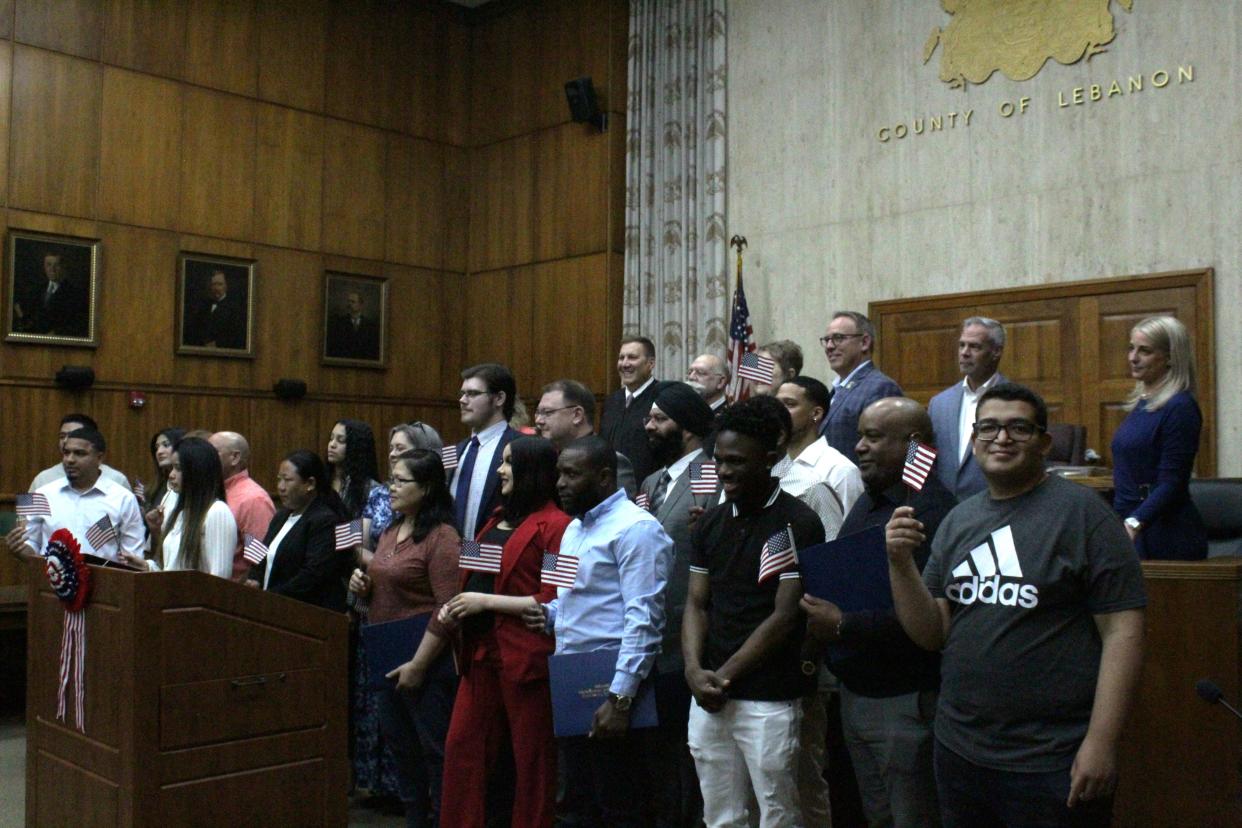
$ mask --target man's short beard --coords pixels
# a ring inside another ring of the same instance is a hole
[[[666,436],[660,434],[649,436],[648,442],[654,457],[661,466],[668,466],[680,459],[684,437],[684,432],[680,429],[672,435]]]

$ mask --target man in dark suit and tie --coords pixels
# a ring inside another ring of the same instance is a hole
[[[644,423],[656,393],[656,382],[652,375],[655,363],[655,345],[646,337],[628,337],[621,342],[616,366],[623,386],[607,398],[603,411],[600,434],[614,450],[626,456],[631,461],[637,480],[644,480],[657,466],[649,448]]]
[[[350,290],[346,297],[346,312],[332,317],[328,330],[326,356],[334,358],[368,360],[380,360],[380,332],[377,322],[363,314],[364,304],[360,291]]]
[[[839,311],[833,314],[825,335],[819,339],[830,366],[837,375],[833,382],[829,409],[820,431],[830,445],[856,464],[857,458],[854,448],[858,438],[858,421],[863,409],[880,398],[904,396],[900,386],[876,367],[871,359],[876,339],[875,327],[865,315],[850,311]]]
[[[1008,381],[998,370],[1005,343],[1005,330],[999,321],[984,317],[970,317],[963,322],[958,345],[958,362],[965,379],[933,397],[928,408],[940,448],[934,468],[942,484],[961,501],[987,488],[987,483],[972,453],[972,433],[978,399],[990,388]]]
[[[685,680],[680,638],[689,578],[691,507],[705,508],[715,503],[715,495],[694,495],[690,488],[689,471],[691,464],[708,460],[701,447],[714,418],[712,409],[696,390],[684,382],[661,383],[647,420],[646,431],[654,458],[663,465],[646,478],[641,488],[650,509],[674,543],[674,556],[665,595],[666,620],[662,650],[657,659],[656,695],[660,725],[657,734],[661,749],[652,752],[654,794],[661,825],[699,824],[702,806],[697,777],[687,745],[687,725],[691,694]]]
[[[69,277],[64,270],[62,255],[48,252],[43,258],[41,278],[37,278],[34,285],[28,287],[14,306],[15,328],[18,332],[78,337],[89,337],[89,287],[78,279]]]
[[[223,270],[215,270],[211,276],[206,294],[192,310],[187,321],[185,340],[185,345],[237,349],[246,349],[246,310],[240,298],[230,293],[227,277]]]
[[[484,363],[464,369],[459,400],[462,423],[471,428],[471,437],[457,444],[458,465],[450,483],[454,498],[457,524],[463,538],[474,539],[477,531],[500,503],[500,486],[497,471],[502,461],[504,445],[522,435],[508,425],[517,398],[516,381],[509,369],[496,363]]]

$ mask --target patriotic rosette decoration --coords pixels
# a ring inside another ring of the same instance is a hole
[[[74,684],[76,724],[78,730],[84,733],[84,669],[86,644],[85,607],[90,593],[90,575],[78,542],[68,530],[62,528],[53,533],[45,549],[46,569],[52,590],[64,605],[65,613],[60,655],[57,718],[64,721],[66,713],[66,692],[72,674]]]

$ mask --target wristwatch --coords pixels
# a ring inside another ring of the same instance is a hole
[[[619,712],[629,712],[633,701],[633,697],[613,693],[609,693],[609,697],[615,709]]]
[[[1125,526],[1135,532],[1141,531],[1143,525],[1141,521],[1135,517],[1132,516],[1125,519],[1124,524]]]

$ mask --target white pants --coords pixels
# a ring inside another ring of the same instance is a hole
[[[704,803],[704,821],[709,828],[747,828],[747,800],[752,789],[760,809],[760,828],[794,828],[803,824],[798,798],[797,773],[802,706],[801,698],[787,701],[729,700],[720,712],[711,714],[691,701],[688,729],[689,748],[695,761]]]

